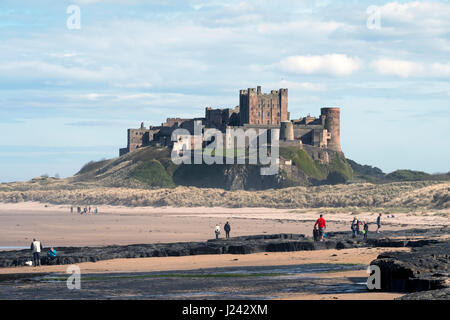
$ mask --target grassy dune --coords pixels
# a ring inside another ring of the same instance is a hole
[[[422,180],[418,181],[391,182],[384,179],[386,183],[362,183],[310,186],[306,187],[294,181],[277,185],[292,187],[257,191],[230,191],[222,189],[230,172],[220,166],[184,165],[176,166],[170,159],[170,150],[166,148],[146,147],[117,158],[88,163],[73,177],[62,179],[47,177],[39,177],[27,182],[0,184],[0,202],[38,201],[57,204],[149,206],[184,206],[188,207],[205,206],[244,207],[301,208],[338,208],[347,207],[396,208],[428,208],[445,209],[450,207],[450,183],[448,174],[434,177],[435,180],[423,179],[422,173],[405,170],[399,170],[392,174],[392,178],[401,178],[400,180]],[[322,181],[326,178],[338,183],[350,180],[354,173],[353,166],[358,176],[385,177],[379,169],[348,162],[343,158],[335,158],[327,167],[315,161],[304,151],[294,148],[280,148],[280,155],[287,159],[292,159],[295,166],[310,178]],[[240,176],[242,172],[235,172],[234,176]],[[202,186],[202,189],[193,186]]]
[[[15,185],[3,185],[0,189],[0,201],[7,202],[37,201],[58,204],[124,205],[129,206],[172,206],[181,207],[212,206],[235,207],[263,207],[286,208],[355,207],[385,207],[394,208],[401,207],[414,209],[421,208],[428,208],[443,209],[450,208],[450,182],[427,181],[415,182],[399,182],[384,184],[361,183],[353,184],[329,185],[310,187],[296,187],[258,191],[229,191],[221,189],[208,188],[182,187],[157,189],[119,188],[84,185],[65,185],[61,182],[57,181],[49,184],[26,188]]]

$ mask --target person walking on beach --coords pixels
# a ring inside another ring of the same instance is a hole
[[[220,227],[218,223],[215,228],[215,231],[216,239],[219,239],[220,231]]]
[[[379,213],[379,217],[378,215],[376,222],[377,224],[377,228],[376,233],[380,233],[380,231],[379,231],[381,227],[381,219],[382,213]]]
[[[99,208],[95,207],[94,212],[94,214],[97,214],[98,213],[98,209]]]
[[[325,229],[326,229],[326,223],[325,219],[324,219],[322,214],[320,214],[320,216],[317,220],[314,226],[314,230],[315,229],[317,225],[318,228],[319,241],[323,241]]]
[[[224,226],[224,229],[226,233],[226,239],[229,239],[230,238],[230,234],[231,228],[229,223],[228,220]]]
[[[71,206],[70,209],[70,213],[73,213],[73,206]]]
[[[369,224],[364,221],[363,224],[364,222],[363,230],[364,240],[366,240],[368,236]]]
[[[36,240],[37,239],[33,239],[33,241],[31,244],[30,249],[32,250],[33,256],[33,263],[35,267],[38,266],[40,266],[40,254],[43,249],[42,243],[41,242]]]
[[[359,233],[360,223],[356,216],[354,218],[351,225],[352,234],[352,238],[355,238]]]
[[[77,209],[77,213],[81,214],[81,209],[78,205]]]

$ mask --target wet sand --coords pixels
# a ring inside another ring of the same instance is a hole
[[[333,264],[356,264],[367,265],[381,253],[389,251],[409,251],[409,248],[353,248],[338,250],[333,249],[327,250],[301,251],[291,252],[272,252],[241,255],[226,254],[222,255],[204,255],[173,257],[160,257],[129,259],[119,259],[98,261],[94,263],[90,262],[82,263],[78,264],[82,273],[103,273],[126,272],[145,272],[187,270],[226,267],[267,266],[273,266],[328,263]],[[55,265],[55,266],[27,267],[0,268],[0,274],[22,273],[65,272],[68,266],[66,265]]]
[[[131,298],[136,299],[249,299],[330,299],[334,300],[339,299],[393,299],[403,294],[367,292],[363,284],[367,276],[365,268],[380,252],[402,250],[408,252],[409,248],[354,248],[354,249],[264,253],[259,253],[244,255],[209,255],[106,260],[93,263],[79,263],[82,277],[96,281],[81,282],[86,290],[74,293],[66,289],[64,280],[56,283],[38,280],[15,282],[8,287],[7,280],[0,283],[0,297],[7,299],[21,297],[35,298],[34,292],[38,292],[40,298],[49,299],[59,298],[90,299],[106,298],[117,299]],[[0,269],[0,276],[17,274],[41,277],[56,277],[67,278],[67,266],[53,266],[8,268]],[[261,276],[215,277],[222,272],[227,274],[251,272],[261,273]],[[154,278],[156,272],[183,274],[183,277],[168,277]],[[288,272],[280,276],[263,276],[267,272]],[[318,273],[309,271],[305,274],[303,270],[317,270],[324,270]],[[187,275],[192,273],[201,275],[191,278]],[[332,272],[336,268],[345,268],[337,272]],[[140,281],[132,281],[133,277],[137,277]],[[213,276],[204,278],[208,274]],[[115,277],[109,279],[107,275]]]

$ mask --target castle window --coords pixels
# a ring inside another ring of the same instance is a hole
[[[267,116],[270,116],[270,112],[267,112]]]

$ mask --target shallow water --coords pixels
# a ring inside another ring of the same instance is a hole
[[[0,251],[15,250],[29,249],[31,247],[17,246],[0,246]]]
[[[215,268],[184,271],[156,272],[143,273],[81,274],[81,290],[71,290],[67,289],[66,281],[69,275],[63,274],[50,274],[38,276],[31,276],[26,279],[0,282],[0,299],[148,299],[228,299],[232,300],[239,299],[249,300],[254,299],[275,299],[287,294],[303,294],[307,293],[324,294],[353,293],[366,292],[365,279],[360,277],[346,281],[341,278],[322,278],[318,275],[311,276],[313,272],[317,274],[340,271],[363,270],[366,266],[358,265],[318,264],[307,264],[303,265],[277,266]]]

